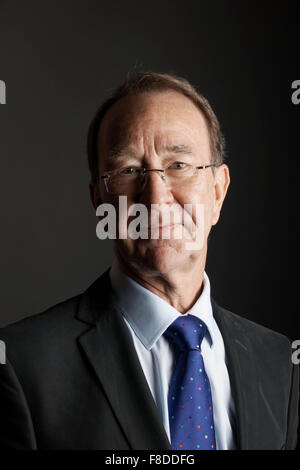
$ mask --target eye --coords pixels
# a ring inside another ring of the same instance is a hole
[[[175,162],[171,164],[168,169],[173,169],[178,170],[187,169],[187,168],[189,165],[183,162]]]
[[[136,172],[137,170],[137,168],[133,167],[124,167],[126,168],[122,168],[119,172],[120,174],[125,175],[130,175]]]

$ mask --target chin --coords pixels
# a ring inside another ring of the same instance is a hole
[[[178,267],[178,264],[185,259],[187,254],[181,241],[176,240],[172,242],[169,240],[147,240],[135,253],[134,259],[139,260],[139,264],[157,273],[166,274]]]

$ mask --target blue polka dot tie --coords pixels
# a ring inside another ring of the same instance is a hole
[[[172,449],[179,450],[195,450],[199,449],[210,450],[215,450],[215,435],[214,428],[212,399],[209,380],[205,371],[203,359],[201,352],[201,344],[207,328],[204,322],[192,315],[188,315],[178,317],[163,334],[169,339],[173,345],[177,354],[175,368],[171,380],[168,396],[168,401],[171,443]]]

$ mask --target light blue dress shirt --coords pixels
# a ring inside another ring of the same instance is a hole
[[[132,279],[121,270],[119,263],[115,257],[110,272],[110,276],[116,304],[121,312],[132,337],[135,349],[145,376],[161,417],[166,432],[170,440],[168,408],[168,390],[175,362],[174,352],[168,341],[162,334],[168,327],[181,313],[164,300]],[[200,296],[193,306],[185,315],[190,314],[195,315],[207,325],[208,333],[203,339],[201,348],[206,372],[210,381],[213,403],[213,407],[216,441],[216,448],[220,450],[235,449],[234,438],[232,428],[232,423],[235,413],[225,355],[224,343],[220,331],[214,318],[210,297],[210,283],[207,275],[204,271],[204,286]]]

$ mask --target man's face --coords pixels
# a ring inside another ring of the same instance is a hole
[[[146,93],[125,97],[112,106],[101,123],[98,139],[99,159],[99,176],[107,171],[128,167],[143,167],[149,169],[164,169],[173,164],[181,163],[196,166],[211,164],[211,153],[208,132],[205,120],[198,108],[186,97],[175,91]],[[187,249],[187,241],[191,241],[186,228],[182,229],[182,237],[178,240],[174,234],[175,226],[162,228],[156,227],[156,238],[152,239],[149,231],[149,238],[134,240],[130,238],[116,240],[116,251],[126,265],[132,264],[154,272],[166,273],[179,268],[187,271],[190,264],[206,256],[207,238],[212,225],[217,222],[227,187],[224,181],[224,169],[228,177],[227,186],[229,182],[228,170],[225,164],[218,168],[215,176],[210,168],[195,171],[193,176],[171,185],[163,180],[159,172],[147,172],[144,183],[139,191],[127,194],[127,206],[137,203],[144,204],[149,210],[149,223],[151,204],[158,204],[165,208],[177,206],[177,211],[181,212],[181,225],[185,224],[183,216],[184,211],[195,228],[199,223],[196,219],[196,211],[186,211],[185,207],[194,208],[198,205],[203,209],[201,221],[204,238],[203,246],[195,250]],[[118,194],[107,192],[102,179],[94,189],[94,206],[98,205],[95,200],[114,204],[118,212]],[[158,224],[162,225],[162,211]],[[220,181],[226,188],[219,189]],[[166,239],[166,229],[171,236]]]

